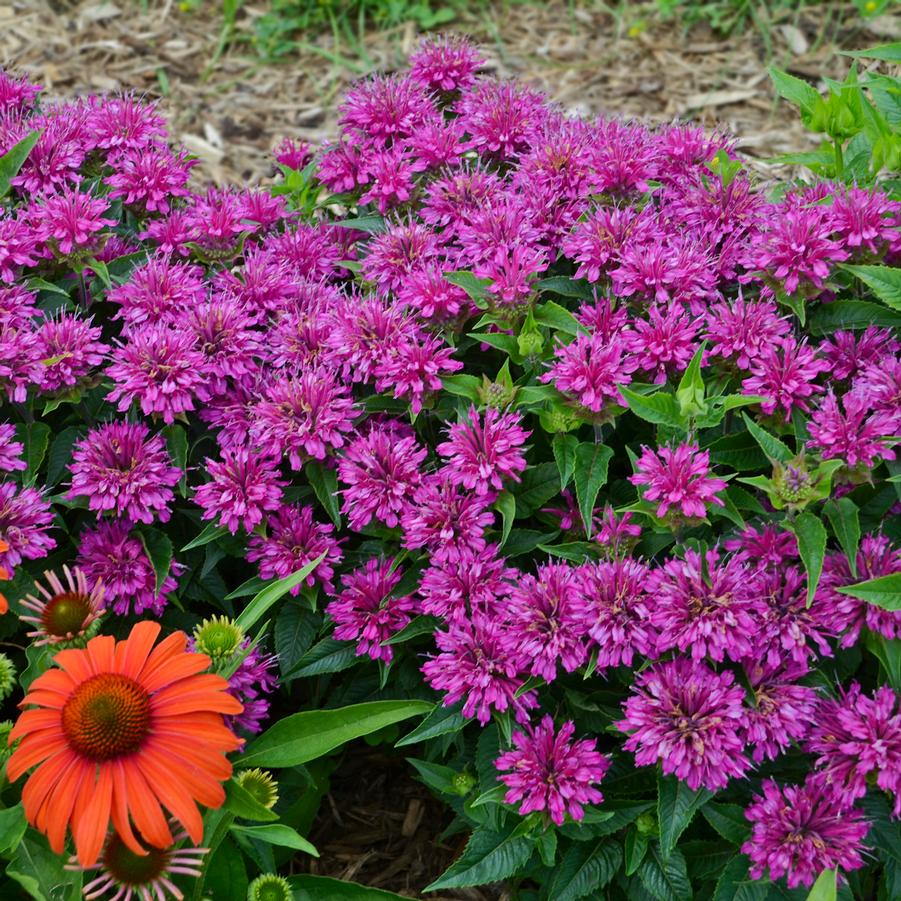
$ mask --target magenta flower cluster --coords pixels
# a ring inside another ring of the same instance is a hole
[[[624,781],[679,782],[698,796],[727,791],[749,821],[740,843],[750,876],[809,886],[823,869],[858,870],[869,852],[867,800],[877,791],[901,818],[901,714],[897,692],[870,675],[897,662],[901,604],[864,600],[857,583],[897,586],[900,575],[896,447],[901,433],[901,344],[886,321],[817,329],[792,311],[828,318],[851,277],[841,264],[901,263],[901,206],[883,192],[840,184],[792,187],[773,200],[743,171],[728,179],[715,170],[736,157],[733,142],[692,127],[572,119],[531,89],[480,74],[481,57],[465,39],[426,40],[404,73],[361,79],[339,106],[339,137],[319,150],[287,140],[277,146],[278,190],[193,187],[193,158],[171,145],[156,107],[127,95],[40,106],[37,89],[0,72],[0,156],[32,132],[39,134],[0,211],[0,392],[7,401],[0,429],[0,566],[9,575],[56,550],[69,553],[117,616],[150,615],[177,629],[209,611],[234,614],[259,587],[313,566],[275,607],[274,647],[249,644],[229,684],[246,709],[231,725],[256,734],[296,681],[291,667],[326,679],[298,703],[350,704],[384,692],[431,698],[452,726],[432,732],[460,775],[475,748],[485,798],[454,807],[473,826],[516,812],[577,843],[628,827],[632,850],[665,838],[651,813],[593,819]],[[318,202],[309,210],[295,188],[300,180]]]

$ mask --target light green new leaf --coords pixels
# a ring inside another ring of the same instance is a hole
[[[255,596],[236,619],[236,624],[246,632],[280,599],[294,587],[301,584],[324,558],[327,552],[323,552],[315,560],[311,561],[294,573],[268,585]]]

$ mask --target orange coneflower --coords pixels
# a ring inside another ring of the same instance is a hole
[[[34,630],[27,633],[28,638],[36,639],[35,646],[73,643],[84,644],[85,640],[98,630],[99,618],[102,614],[104,590],[102,582],[98,579],[90,589],[85,574],[77,566],[72,570],[63,565],[65,585],[52,570],[44,573],[48,588],[36,581],[36,587],[41,597],[31,594],[21,601],[21,605],[31,611],[33,615],[20,615],[20,620],[34,625]]]
[[[6,765],[10,782],[38,763],[23,789],[22,798],[28,822],[46,834],[54,852],[63,853],[67,828],[71,828],[79,863],[86,867],[97,863],[110,823],[127,847],[139,855],[146,852],[132,827],[132,822],[147,844],[166,849],[174,843],[163,806],[180,822],[196,844],[203,838],[202,818],[195,801],[212,808],[221,806],[225,796],[221,783],[230,777],[232,768],[224,753],[237,749],[241,742],[223,723],[222,714],[240,714],[243,706],[226,692],[229,683],[218,675],[203,673],[211,661],[205,654],[186,652],[186,635],[178,631],[153,648],[161,627],[149,620],[136,624],[125,641],[102,635],[90,640],[85,648],[61,650],[54,658],[60,668],[49,670],[34,681],[21,706],[35,705],[21,714],[10,735],[10,742],[22,739]]]

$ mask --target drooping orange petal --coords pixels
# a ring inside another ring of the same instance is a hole
[[[26,816],[30,822],[34,822],[38,811],[48,794],[78,760],[74,753],[67,749],[47,759],[43,764],[39,766],[27,781],[22,791],[22,800]],[[13,757],[7,764],[7,774],[12,782],[23,770],[17,765],[13,768]]]
[[[90,782],[86,780],[72,815],[73,836],[80,865],[86,867],[93,866],[98,859],[108,831],[111,814],[113,781],[110,765],[100,765],[96,785],[90,787]],[[87,802],[81,801],[87,796]]]
[[[221,753],[211,752],[210,748],[193,746],[190,742],[183,739],[155,735],[148,744],[163,753],[174,756],[185,762],[193,768],[198,769],[217,781],[221,782],[230,778],[232,766],[229,760]]]
[[[147,850],[139,841],[132,830],[128,807],[127,785],[121,760],[111,761],[111,767],[113,778],[112,822],[117,834],[131,851],[140,856],[146,856]]]
[[[156,847],[165,848],[172,844],[173,839],[160,805],[133,759],[122,761],[125,780],[128,806],[133,821],[145,840]],[[194,842],[200,842],[202,835],[196,838],[192,835]]]
[[[202,747],[206,745],[212,745],[222,752],[236,750],[243,744],[243,740],[238,737],[224,726],[221,721],[217,724],[193,722],[197,715],[183,718],[173,717],[156,719],[152,728],[153,734],[160,737],[167,737],[180,742],[191,742],[199,739]]]
[[[48,796],[36,818],[36,828],[46,832],[49,842],[55,853],[62,853],[65,846],[65,837],[76,801],[81,792],[81,787],[84,782],[93,781],[92,767],[84,760],[75,760],[67,772],[65,780],[60,782]]]
[[[116,647],[115,664],[117,671],[133,679],[137,679],[146,663],[156,640],[160,632],[160,625],[152,621],[142,621],[135,625],[126,641],[120,641]]]
[[[203,833],[202,817],[194,801],[195,798],[207,806],[218,807],[224,802],[224,794],[219,783],[212,783],[222,794],[222,800],[218,799],[209,782],[198,778],[192,778],[184,768],[179,766],[171,759],[162,759],[143,748],[138,763],[148,783],[153,786],[159,800],[190,834]]]
[[[16,771],[21,773],[35,765],[68,747],[64,736],[60,734],[59,736],[41,735],[33,736],[31,740],[18,747],[15,752],[16,760]]]

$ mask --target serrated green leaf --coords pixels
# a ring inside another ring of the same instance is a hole
[[[757,880],[752,880],[748,873],[748,859],[742,855],[737,855],[726,866],[718,881],[714,891],[713,901],[766,901],[770,892],[771,884],[765,881]]]
[[[748,430],[768,458],[777,462],[786,463],[793,459],[796,455],[786,444],[762,428],[743,412],[742,416]]]
[[[854,275],[870,288],[875,296],[893,310],[901,311],[901,268],[897,268],[880,265],[860,265],[840,264],[840,268]]]
[[[233,778],[225,784],[226,799],[224,807],[237,817],[260,822],[275,821],[279,816],[259,802]]]
[[[442,622],[438,617],[426,615],[420,615],[414,617],[405,627],[382,642],[383,646],[397,645],[406,642],[423,635],[432,635]]]
[[[847,558],[852,575],[857,577],[857,565],[856,561],[861,535],[857,505],[848,496],[836,500],[830,499],[824,506],[824,512],[829,520],[834,533],[840,544]]]
[[[583,299],[590,299],[594,296],[592,286],[585,280],[578,280],[563,276],[554,276],[536,281],[536,288],[541,292],[551,292],[562,296]]]
[[[649,853],[638,870],[638,875],[646,890],[658,901],[690,901],[693,896],[691,884],[688,877],[686,863],[683,855],[677,850],[673,851],[668,858],[664,858],[658,844],[653,842]]]
[[[660,846],[663,856],[668,857],[676,845],[679,839],[697,812],[712,798],[714,793],[703,787],[693,791],[687,784],[673,776],[665,776],[658,774],[658,814]]]
[[[807,113],[811,113],[820,100],[820,94],[807,82],[773,66],[769,66],[768,71],[778,94]]]
[[[715,831],[732,844],[741,844],[746,840],[750,829],[750,824],[744,814],[744,809],[739,805],[715,802],[709,802],[702,808],[701,813],[704,818]]]
[[[835,869],[828,869],[821,872],[811,889],[807,897],[807,901],[836,901],[837,897],[837,873]]]
[[[839,592],[863,600],[868,603],[886,610],[893,611],[901,610],[901,573],[895,573],[851,585],[835,588]]]
[[[620,845],[615,841],[606,838],[593,843],[578,843],[571,845],[561,860],[554,874],[548,890],[548,898],[554,901],[571,901],[591,895],[609,883],[621,865],[623,857]]]
[[[573,475],[575,464],[576,452],[579,442],[575,435],[563,433],[555,434],[552,443],[552,449],[558,470],[561,491],[566,488]]]
[[[535,306],[533,310],[535,321],[539,324],[570,335],[575,336],[585,331],[573,314],[560,305],[553,301],[546,301]]]
[[[444,273],[444,278],[451,284],[463,289],[472,300],[477,301],[483,300],[487,295],[491,280],[477,277],[470,271],[461,270]]]
[[[827,538],[826,531],[819,518],[808,512],[802,512],[791,524],[791,529],[797,538],[799,553],[807,575],[807,606],[811,606],[822,571],[825,558]]]
[[[336,527],[341,528],[341,519],[336,470],[324,466],[320,461],[308,461],[304,467],[304,472],[319,501]]]
[[[387,231],[387,224],[384,218],[378,215],[371,215],[355,218],[350,218],[333,222],[332,225],[341,228],[363,231],[372,234],[379,234]]]
[[[139,536],[155,574],[155,593],[160,595],[164,583],[169,574],[174,554],[171,540],[162,532],[154,528],[146,526],[141,526],[138,531]]]
[[[286,678],[303,678],[331,673],[339,672],[349,668],[357,662],[353,643],[345,641],[339,641],[327,636],[318,642],[309,649],[286,674]]]
[[[408,734],[395,743],[395,747],[401,747],[432,739],[451,732],[459,732],[468,722],[461,712],[462,702],[450,707],[438,705]]]
[[[42,130],[36,130],[31,132],[11,147],[0,159],[0,198],[4,197],[10,190],[10,182],[19,172],[42,134]]]
[[[503,491],[498,495],[495,505],[496,509],[501,513],[502,519],[502,535],[500,543],[501,549],[506,542],[512,528],[516,513],[516,498],[508,491]]]
[[[274,625],[274,645],[281,672],[284,678],[311,647],[315,638],[321,617],[307,606],[299,604],[285,604],[279,612]]]
[[[620,392],[627,403],[628,407],[635,415],[644,420],[652,423],[678,429],[684,429],[685,424],[680,414],[677,402],[674,396],[664,391],[660,391],[647,395],[640,394],[630,388],[620,387]]]
[[[476,830],[471,837],[463,853],[440,877],[425,888],[426,892],[473,886],[502,880],[509,877],[526,864],[533,852],[533,844],[529,839],[516,833],[514,828],[510,827],[501,832],[495,832],[482,828]]]
[[[272,768],[293,767],[319,758],[350,741],[372,733],[392,724],[429,712],[434,707],[431,703],[415,700],[386,700],[363,703],[336,709],[324,709],[305,711],[285,717],[251,742],[240,758],[240,766]]]
[[[901,312],[895,311],[881,304],[867,301],[840,299],[827,304],[820,305],[810,317],[808,328],[814,335],[830,335],[840,329],[864,329],[872,325],[887,328],[901,328]]]
[[[586,442],[577,446],[573,477],[577,501],[587,538],[591,537],[593,526],[593,513],[598,494],[607,481],[609,462],[613,455],[613,450],[605,445]]]
[[[204,528],[193,540],[180,549],[182,553],[203,546],[220,538],[230,533],[227,528],[219,525],[214,522],[210,522]]]
[[[273,824],[257,826],[245,826],[234,824],[230,827],[233,834],[237,836],[299,851],[315,857],[319,857],[319,853],[315,847],[294,829],[284,824]]]
[[[478,402],[479,398],[479,390],[482,383],[477,377],[463,373],[442,377],[442,387],[451,394],[468,398],[474,402]]]

